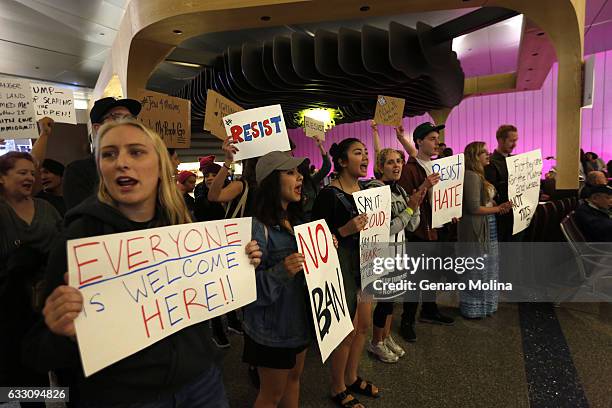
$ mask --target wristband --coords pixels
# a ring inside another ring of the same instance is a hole
[[[412,216],[414,214],[414,210],[412,208],[408,207],[407,207],[405,211],[407,212],[409,216]]]

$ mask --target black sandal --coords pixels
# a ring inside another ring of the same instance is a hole
[[[332,401],[339,407],[344,408],[351,408],[357,405],[360,405],[365,408],[363,404],[359,402],[359,400],[351,395],[347,390],[339,393],[331,397]],[[348,400],[346,399],[352,396],[352,399]]]
[[[380,395],[380,390],[374,394],[373,387],[373,383],[365,380],[358,376],[354,383],[347,387],[351,391],[373,398],[378,398]],[[364,388],[361,387],[364,382],[366,384]]]

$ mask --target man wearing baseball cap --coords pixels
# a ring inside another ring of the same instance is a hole
[[[612,242],[612,188],[606,185],[598,185],[588,189],[586,200],[576,210],[574,215],[579,228],[588,242]]]
[[[418,152],[415,158],[411,156],[403,167],[399,183],[410,194],[416,190],[428,190],[440,180],[439,174],[430,172],[428,164],[438,153],[439,131],[444,129],[445,125],[435,125],[430,122],[425,122],[416,127],[413,133],[413,140]],[[427,242],[435,243],[439,240],[438,231],[432,227],[432,211],[428,193],[426,195],[420,207],[421,220],[417,229],[412,233],[406,234],[406,241]],[[444,315],[439,312],[436,302],[435,292],[422,291],[422,306],[419,322],[447,325],[454,325],[454,319]],[[413,302],[404,302],[400,334],[406,341],[416,342],[415,319],[419,301]],[[437,255],[437,247],[432,246],[432,256]],[[419,296],[417,291],[413,296]]]
[[[75,161],[69,164],[66,169],[63,182],[64,196],[64,200],[68,210],[76,206],[94,193],[99,180],[94,157],[93,152],[88,158]],[[96,101],[90,112],[90,118],[92,126],[92,140],[94,139],[100,127],[105,123],[122,119],[135,117],[140,113],[141,105],[137,100],[129,99],[116,99],[112,97],[106,97]]]

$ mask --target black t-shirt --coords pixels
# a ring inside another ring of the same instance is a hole
[[[320,191],[315,200],[312,212],[312,220],[324,219],[330,229],[331,233],[335,235],[338,240],[339,245],[341,245],[352,251],[356,251],[357,257],[359,253],[359,232],[346,237],[341,237],[337,230],[343,226],[350,220],[359,214],[357,209],[353,196],[334,186],[328,185]],[[346,207],[350,204],[350,209]]]

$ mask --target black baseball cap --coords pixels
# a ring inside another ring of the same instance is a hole
[[[438,132],[446,127],[444,124],[437,126],[430,122],[426,122],[419,125],[414,129],[413,134],[413,139],[416,146],[416,140],[421,140],[425,138],[429,133],[434,132]]]
[[[124,107],[128,109],[133,116],[137,116],[141,110],[141,104],[137,100],[131,99],[117,99],[113,97],[107,97],[98,100],[95,102],[93,107],[90,112],[90,119],[92,124],[98,124],[102,123],[103,118],[112,108],[119,107]]]

